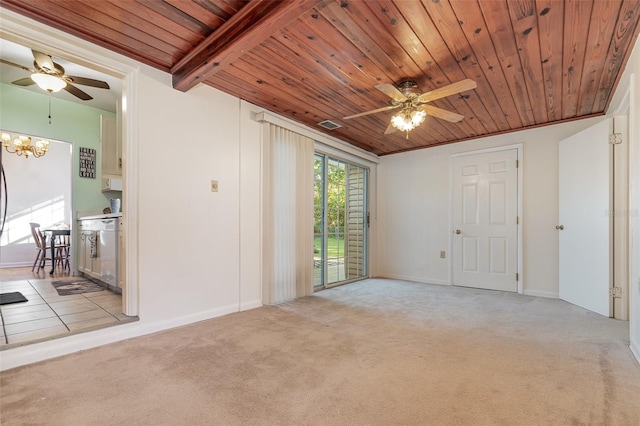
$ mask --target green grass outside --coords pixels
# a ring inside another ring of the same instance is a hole
[[[328,253],[328,258],[345,257],[344,238],[339,238],[339,239],[334,236],[330,236],[327,241],[328,245],[327,249]],[[321,237],[316,237],[314,240],[314,257],[318,258],[321,257],[322,242]]]

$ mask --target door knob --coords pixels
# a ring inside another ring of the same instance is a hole
[[[461,234],[461,230],[460,229],[456,229],[455,232],[455,234]]]
[[[564,226],[562,225],[557,225],[555,228],[558,230],[564,230]]]

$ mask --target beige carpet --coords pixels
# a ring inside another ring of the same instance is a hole
[[[329,290],[284,305],[265,307],[98,348],[1,373],[1,425],[26,424],[89,425],[445,425],[640,425],[640,369],[628,348],[628,324],[596,315],[561,301],[487,291],[382,280],[369,280]]]

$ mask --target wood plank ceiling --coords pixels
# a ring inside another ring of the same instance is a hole
[[[24,15],[172,74],[175,89],[186,91],[201,82],[329,134],[378,155],[455,142],[605,113],[640,29],[640,0],[285,0],[281,1],[261,0],[0,0],[1,6]],[[433,101],[431,105],[463,115],[465,119],[454,124],[431,116],[407,137],[402,131],[384,135],[393,110],[346,120],[342,117],[390,105],[390,98],[373,87],[382,83],[398,83],[410,77],[423,93],[465,79],[475,80],[478,88]],[[343,126],[330,132],[317,124],[327,119]]]

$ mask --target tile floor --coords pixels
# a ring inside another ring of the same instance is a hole
[[[59,296],[56,290],[51,283],[52,279],[27,279],[6,281],[0,282],[0,293],[20,292],[27,298],[28,302],[0,305],[0,315],[2,326],[0,337],[0,350],[25,344],[59,337],[69,334],[91,330],[124,322],[136,321],[137,317],[128,317],[122,313],[122,297],[107,290],[73,295]]]

